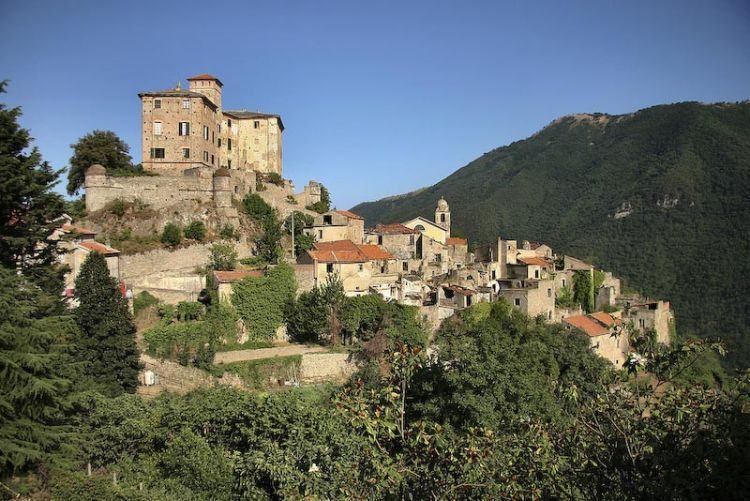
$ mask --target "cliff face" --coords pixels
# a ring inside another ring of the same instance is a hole
[[[730,363],[747,366],[750,362],[750,313],[746,307],[750,290],[750,229],[746,223],[750,214],[750,102],[732,104],[683,103],[651,107],[629,115],[615,116],[600,114],[561,117],[532,137],[489,152],[432,186],[417,192],[358,205],[351,210],[365,217],[368,225],[405,220],[419,214],[431,214],[436,200],[442,195],[451,203],[453,227],[474,242],[487,242],[499,236],[548,242],[555,250],[586,258],[624,277],[628,285],[645,293],[673,300],[679,333],[722,337],[728,342]]]

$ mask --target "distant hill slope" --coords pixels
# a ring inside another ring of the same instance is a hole
[[[444,195],[451,207],[454,228],[474,242],[490,242],[497,236],[549,242],[555,250],[585,258],[624,277],[630,286],[650,295],[670,299],[676,309],[679,332],[722,337],[729,343],[731,364],[750,367],[750,102],[709,105],[690,102],[652,107],[629,115],[614,116],[602,114],[567,116],[557,120],[533,136],[485,154],[434,185],[418,192],[354,206],[351,210],[364,216],[368,225],[405,220],[419,214],[432,218],[437,199]],[[626,213],[632,211],[627,217],[613,218],[617,212]]]

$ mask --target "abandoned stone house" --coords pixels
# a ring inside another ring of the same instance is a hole
[[[349,211],[343,210],[334,210],[318,215],[314,216],[314,221],[312,225],[303,229],[304,233],[314,237],[317,242],[326,242],[342,240],[349,240],[357,244],[364,243],[364,219],[360,216]]]

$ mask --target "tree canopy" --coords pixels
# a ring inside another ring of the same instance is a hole
[[[69,161],[67,191],[71,196],[83,187],[85,179],[85,172],[91,165],[99,164],[105,167],[109,175],[117,175],[130,172],[135,172],[139,169],[132,164],[132,159],[129,153],[129,146],[116,134],[111,131],[96,130],[78,139],[76,143],[72,144],[73,154]]]

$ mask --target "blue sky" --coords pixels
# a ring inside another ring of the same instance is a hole
[[[311,177],[328,185],[338,208],[430,185],[489,150],[529,136],[559,116],[579,112],[624,113],[657,104],[691,100],[708,102],[750,99],[750,2],[744,1],[488,1],[365,2],[345,1],[224,2],[220,1],[145,2],[0,0],[0,29],[5,39],[0,55],[0,78],[12,81],[1,101],[24,107],[23,125],[29,128],[45,158],[55,167],[64,167],[71,153],[70,144],[94,129],[112,129],[130,145],[135,162],[140,161],[140,122],[138,91],[168,88],[191,75],[211,72],[224,82],[224,106],[279,113],[284,119],[284,174],[300,188]]]

